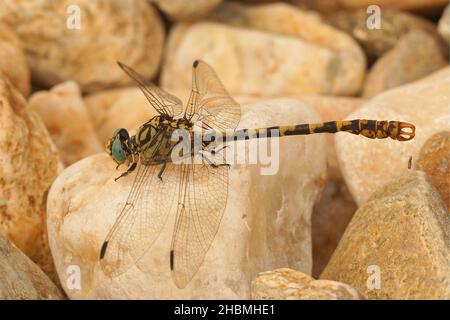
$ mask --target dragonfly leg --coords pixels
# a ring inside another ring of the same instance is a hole
[[[229,168],[231,165],[227,163],[217,164],[212,161],[207,157],[203,154],[205,153],[201,153],[202,157],[208,165],[212,166],[214,168],[222,167],[223,166],[227,166]]]
[[[165,170],[167,165],[167,161],[164,161],[162,164],[162,166],[158,174],[158,178],[162,181],[162,175]]]
[[[125,172],[124,172],[119,176],[114,179],[114,181],[116,181],[121,178],[126,176],[130,173],[134,171],[137,165],[137,162],[132,162],[131,164]]]

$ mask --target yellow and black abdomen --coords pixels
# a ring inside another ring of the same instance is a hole
[[[239,140],[263,137],[301,135],[305,135],[319,133],[336,133],[341,131],[364,136],[373,139],[382,139],[390,137],[395,140],[404,141],[411,140],[415,134],[415,126],[409,123],[397,121],[383,121],[360,119],[355,120],[322,122],[324,123],[303,124],[291,126],[278,126],[267,128],[263,128],[251,130],[243,129],[236,131],[234,138],[228,140]]]

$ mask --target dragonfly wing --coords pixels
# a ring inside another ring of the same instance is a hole
[[[178,188],[178,172],[173,163],[167,163],[161,180],[157,177],[162,165],[140,165],[131,190],[126,203],[112,228],[108,234],[102,246],[100,253],[100,263],[103,270],[106,274],[112,277],[120,275],[139,260],[152,245],[158,237],[164,226],[168,216],[172,209],[175,209],[174,203],[176,191]]]
[[[184,288],[195,275],[203,261],[207,252],[211,245],[217,232],[226,206],[228,186],[228,168],[225,166],[215,167],[205,164],[186,164],[181,166],[181,180],[184,182],[180,184],[179,200],[170,256],[170,264],[174,281],[179,288]]]
[[[241,114],[241,110],[240,106],[228,93],[214,70],[206,63],[200,60],[196,60],[193,65],[192,91],[186,109],[186,117],[192,121],[202,121],[203,125],[208,129],[216,129],[223,130],[236,128],[240,120]]]
[[[131,78],[135,80],[137,84],[155,110],[160,114],[164,114],[168,115],[172,117],[179,115],[183,110],[183,106],[181,100],[160,88],[148,81],[141,75],[130,67],[120,62],[117,62],[123,71],[128,74]]]

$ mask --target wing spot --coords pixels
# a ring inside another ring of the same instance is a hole
[[[102,246],[100,252],[100,259],[103,259],[105,255],[108,244],[108,241],[105,241]]]

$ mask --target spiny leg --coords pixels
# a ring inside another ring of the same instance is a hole
[[[214,168],[222,167],[223,166],[227,166],[229,168],[231,165],[227,163],[225,163],[217,164],[210,160],[204,153],[200,152],[201,155],[203,159],[206,163]]]
[[[137,166],[137,162],[132,162],[131,164],[125,172],[124,172],[119,176],[114,179],[114,181],[116,181],[121,178],[126,176],[135,170],[136,166]]]
[[[167,165],[167,161],[166,160],[162,162],[162,166],[157,176],[158,176],[158,177],[162,182],[162,175],[165,170]]]

